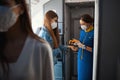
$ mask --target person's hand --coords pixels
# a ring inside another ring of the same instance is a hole
[[[72,41],[76,43],[80,42],[80,41],[76,39],[72,39]]]
[[[73,40],[69,40],[69,45],[76,47],[77,47],[79,46],[75,43],[79,43],[80,41],[76,39],[71,39]]]
[[[79,42],[74,43],[80,48],[85,49],[85,45],[80,42]]]
[[[79,42],[80,42],[80,41],[76,39],[71,39],[73,40],[69,40],[69,44],[73,44]]]
[[[78,49],[78,47],[73,46],[69,46],[67,47],[76,52]]]

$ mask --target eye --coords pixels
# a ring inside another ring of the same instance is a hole
[[[58,22],[58,20],[55,20],[55,22]]]

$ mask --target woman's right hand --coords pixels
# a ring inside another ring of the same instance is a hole
[[[68,46],[68,48],[70,48],[72,50],[76,52],[77,50],[78,52],[78,47],[72,46]]]

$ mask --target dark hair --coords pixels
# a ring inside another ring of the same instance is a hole
[[[8,63],[3,51],[4,51],[5,45],[6,44],[5,33],[4,32],[0,32],[0,68],[1,66],[3,70],[3,74],[9,73],[8,72],[9,67],[8,69]]]
[[[39,38],[36,34],[35,35],[32,29],[31,23],[29,15],[27,8],[26,0],[13,0],[17,3],[15,4],[20,4],[22,7],[24,11],[19,17],[20,23],[22,24],[20,24],[23,31],[30,35],[32,37],[42,42],[44,42],[43,39]],[[4,32],[0,32],[0,64],[2,65],[3,71],[5,74],[7,72],[8,74],[9,69],[8,62],[3,51],[4,51],[4,47],[6,43],[5,34]],[[0,0],[2,3],[1,2],[1,6],[3,2],[3,5],[5,1],[4,0]]]
[[[93,24],[94,20],[89,14],[86,14],[82,15],[80,19],[86,22],[87,23]]]
[[[26,0],[15,0],[16,4],[21,4],[24,10],[23,14],[19,16],[21,22],[21,26],[24,32],[26,32],[32,37],[37,39],[42,42],[46,42],[41,38],[39,37],[35,34],[34,33],[32,29],[32,27],[30,17],[28,11],[29,13],[28,8],[28,7],[26,3]]]

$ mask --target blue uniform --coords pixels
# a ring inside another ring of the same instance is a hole
[[[62,51],[65,50],[66,52],[67,48],[67,47],[63,45],[61,45],[57,48],[53,49],[54,46],[52,37],[51,36],[46,28],[47,27],[42,26],[44,27],[41,27],[41,29],[38,35],[49,43],[52,48],[53,52],[53,54],[54,66],[57,62],[57,58],[55,57],[59,54],[62,54]]]
[[[80,48],[79,47],[78,54],[78,80],[92,80],[92,72],[93,58],[93,50],[92,52],[86,51],[88,50],[84,50]],[[88,31],[90,32],[84,32],[86,31],[82,30],[80,32],[80,38],[79,39],[81,43],[85,44],[85,45],[93,48],[94,33],[94,30]]]
[[[53,56],[54,64],[58,63],[57,62],[57,58],[56,57],[60,52],[61,54],[61,50],[59,48],[53,49],[54,46],[53,41],[53,40],[47,29],[43,26],[44,27],[41,27],[40,33],[38,35],[49,43],[53,51]]]

